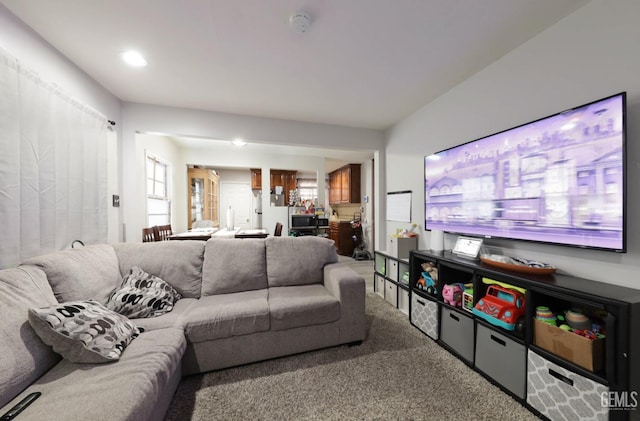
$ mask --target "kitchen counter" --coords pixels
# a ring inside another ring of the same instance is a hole
[[[330,233],[330,237],[335,243],[338,254],[352,257],[354,249],[358,246],[358,242],[352,238],[355,232],[354,228],[351,225],[350,221],[332,221],[329,223]]]

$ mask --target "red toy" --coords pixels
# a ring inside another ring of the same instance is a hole
[[[525,306],[525,297],[523,293],[497,285],[490,285],[484,297],[479,300],[473,310],[473,314],[478,316],[493,324],[512,331],[515,330],[519,319],[524,316]]]

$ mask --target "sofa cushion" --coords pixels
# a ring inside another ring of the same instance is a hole
[[[41,339],[55,351],[71,362],[78,363],[99,363],[117,360],[131,341],[138,336],[140,332],[136,325],[125,317],[108,309],[96,301],[87,300],[63,303],[43,308],[29,309],[29,323]]]
[[[131,318],[130,320],[136,324],[140,329],[145,331],[161,329],[172,327],[176,327],[184,329],[184,317],[191,307],[198,302],[198,299],[192,298],[182,298],[176,302],[171,312],[156,317],[148,318]]]
[[[59,361],[60,357],[36,335],[35,331],[29,326],[27,318],[29,308],[55,305],[57,301],[43,271],[33,266],[20,266],[22,267],[0,270],[0,408]]]
[[[137,318],[156,317],[169,312],[173,309],[174,303],[182,297],[173,287],[159,278],[144,271],[136,266],[131,269],[128,275],[124,277],[121,287],[113,292],[110,296],[105,307],[129,318]]]
[[[267,288],[265,239],[244,239],[240,241],[236,239],[215,238],[207,241],[206,243],[202,277],[202,296],[246,291]]]
[[[250,334],[256,332],[269,330],[270,323],[269,316],[269,308],[267,300],[268,290],[259,290],[217,295],[203,296],[189,311],[185,316],[185,334],[189,342],[194,343],[235,336]]]
[[[194,298],[199,298],[201,293],[202,271],[202,266],[204,250],[204,241],[185,240],[183,241],[166,241],[143,243],[119,243],[113,245],[119,266],[120,274],[119,279],[126,275],[132,267],[137,266],[143,270],[160,278],[175,288],[183,297]]]
[[[269,289],[269,305],[271,317],[271,330],[281,330],[333,322],[340,319],[340,302],[322,285],[316,284],[312,285],[281,287],[274,287]]]
[[[323,267],[327,264],[337,262],[338,258],[333,241],[320,237],[306,236],[304,237],[268,237],[265,241],[266,245],[267,277],[269,287],[303,285],[321,283],[323,279]]]
[[[22,264],[35,265],[45,272],[58,302],[63,302],[92,299],[104,304],[112,291],[121,281],[122,277],[119,272],[116,254],[110,245],[101,244],[65,250],[28,259]]]
[[[15,404],[29,392],[39,391],[43,394],[19,416],[15,420],[62,420],[162,420],[163,413],[157,414],[156,407],[165,405],[166,400],[171,399],[177,384],[176,379],[181,373],[181,359],[186,348],[186,343],[182,329],[172,328],[142,333],[127,349],[118,362],[112,364],[80,365],[63,360],[38,380],[10,404]]]

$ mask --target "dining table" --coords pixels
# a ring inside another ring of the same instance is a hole
[[[268,235],[268,231],[265,229],[250,229],[246,228],[234,227],[233,229],[223,228],[218,231],[211,236],[214,238],[234,238],[238,239],[253,238],[266,238]]]
[[[177,233],[173,234],[169,236],[169,240],[196,240],[207,241],[220,229],[216,228],[208,228],[206,229],[193,229],[185,232]]]
[[[234,238],[238,239],[255,238],[266,238],[269,232],[265,229],[246,229],[237,227],[233,229],[222,228],[194,229],[184,232],[174,234],[168,237],[171,240],[199,240],[206,241],[212,238]]]
[[[265,229],[241,229],[236,232],[234,238],[241,238],[239,239],[248,238],[266,238],[268,235],[268,231]]]

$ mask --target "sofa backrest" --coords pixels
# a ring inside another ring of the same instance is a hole
[[[107,300],[109,295],[120,283],[122,279],[118,266],[118,261],[112,246],[105,244],[97,244],[84,247],[69,249],[27,259],[23,264],[35,266],[43,270],[46,274],[50,285],[58,302],[63,302],[90,299],[94,299],[104,304]]]
[[[205,242],[196,240],[179,240],[142,243],[123,243],[113,244],[119,267],[120,282],[133,266],[137,266],[146,272],[160,278],[171,285],[185,298],[199,298],[201,294],[203,256]]]
[[[267,278],[269,287],[305,285],[323,282],[323,269],[326,264],[338,262],[338,257],[333,240],[313,236],[295,237],[274,237],[265,239],[266,248]]]
[[[29,385],[52,367],[60,360],[60,356],[42,341],[28,323],[28,310],[57,304],[57,301],[43,271],[33,266],[21,266],[17,268],[0,270],[0,408],[5,405]]]
[[[206,242],[202,278],[202,296],[262,289],[267,288],[265,239],[236,239],[212,238]]]

